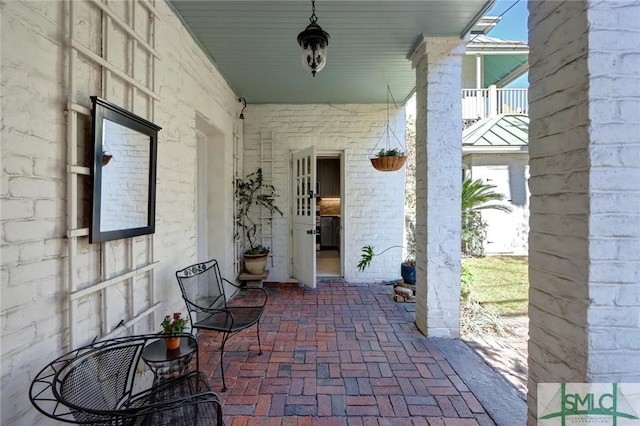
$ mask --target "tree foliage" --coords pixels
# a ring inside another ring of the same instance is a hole
[[[506,212],[511,212],[511,208],[505,205],[492,203],[492,202],[504,200],[504,195],[493,190],[497,187],[495,186],[484,182],[480,179],[473,180],[471,177],[466,176],[463,180],[462,187],[462,210],[463,214],[478,210],[489,209],[493,209]]]
[[[270,251],[268,247],[264,247],[257,243],[258,233],[260,229],[259,207],[263,207],[271,215],[278,213],[282,216],[282,212],[275,203],[275,199],[277,196],[275,187],[264,182],[263,174],[261,167],[257,171],[250,174],[243,179],[236,179],[235,184],[235,196],[237,201],[238,207],[237,213],[235,219],[238,231],[242,230],[246,241],[249,247],[245,249],[245,254],[259,254]],[[240,235],[236,234],[235,238],[238,239]]]

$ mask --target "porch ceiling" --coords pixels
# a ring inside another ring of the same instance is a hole
[[[307,0],[253,1],[211,1],[167,0],[183,21],[195,39],[211,58],[238,96],[244,96],[249,104],[275,103],[385,103],[388,83],[397,102],[405,101],[415,89],[415,73],[408,58],[420,36],[464,36],[491,6],[495,0],[460,0],[456,1],[402,0],[317,0],[316,5],[317,22],[331,37],[327,52],[327,66],[314,78],[303,68],[297,36],[308,24],[311,13],[311,2]]]

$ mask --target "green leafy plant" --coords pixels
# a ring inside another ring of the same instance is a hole
[[[468,267],[461,265],[461,300],[466,301],[470,299],[471,295],[471,288],[473,281],[473,277]]]
[[[378,253],[374,253],[374,247],[370,245],[362,246],[361,253],[361,258],[357,266],[359,271],[362,272],[368,267],[369,267],[372,261],[374,256],[379,256],[393,248],[406,248],[403,246],[397,245],[389,247],[382,251]],[[411,266],[415,266],[415,252],[410,252],[406,258],[403,263]]]
[[[484,182],[480,179],[473,179],[469,176],[465,176],[462,183],[461,209],[462,211],[462,252],[467,255],[478,256],[484,256],[483,243],[486,238],[486,223],[480,215],[480,211],[491,209],[506,212],[511,212],[511,208],[505,205],[494,203],[505,199],[504,195],[493,190],[497,187]]]
[[[396,148],[392,148],[394,149],[382,149],[376,153],[376,157],[378,158],[383,157],[401,157],[406,156],[404,152]]]
[[[258,170],[248,175],[243,179],[237,178],[235,182],[235,195],[238,205],[238,209],[235,218],[236,225],[239,232],[234,236],[237,240],[240,236],[240,229],[244,235],[244,240],[246,244],[244,253],[252,255],[269,253],[269,248],[257,243],[258,232],[261,230],[260,221],[258,217],[260,207],[264,208],[271,216],[277,213],[284,215],[274,202],[277,196],[275,187],[264,182],[263,173],[261,167]]]
[[[162,329],[159,334],[178,334],[183,333],[188,323],[187,318],[182,318],[181,313],[177,312],[172,315],[174,316],[166,315],[160,325]]]
[[[268,253],[270,249],[267,247],[260,244],[257,245],[249,248],[244,251],[244,254],[249,255],[256,255]]]

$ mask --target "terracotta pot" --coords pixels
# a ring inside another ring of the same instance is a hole
[[[259,275],[264,273],[266,267],[267,261],[268,253],[263,254],[254,255],[244,254],[244,263],[246,271],[250,274],[255,275]]]
[[[169,338],[164,338],[165,344],[168,350],[174,350],[180,347],[180,337],[171,337]]]
[[[404,166],[406,160],[406,156],[386,156],[388,157],[371,158],[370,160],[373,166],[376,170],[383,171],[396,171],[400,169]]]

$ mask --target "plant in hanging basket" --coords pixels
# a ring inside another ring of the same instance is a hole
[[[387,150],[382,149],[377,153],[375,157],[370,159],[373,166],[376,170],[383,171],[396,171],[400,169],[404,166],[406,159],[405,153],[395,148]]]

